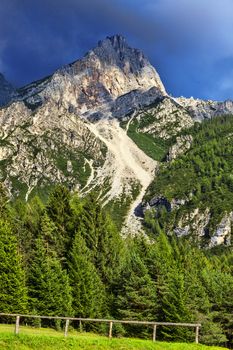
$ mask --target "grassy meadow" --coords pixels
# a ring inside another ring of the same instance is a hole
[[[223,350],[223,348],[215,347],[210,347],[202,345],[179,343],[153,342],[149,340],[145,340],[130,338],[114,338],[110,340],[106,337],[97,335],[92,333],[78,333],[71,331],[68,337],[64,339],[63,332],[59,332],[52,329],[40,328],[34,328],[23,326],[20,327],[20,335],[14,335],[14,325],[0,325],[0,349],[3,350],[69,350],[107,350],[111,349],[124,350],[209,350]]]

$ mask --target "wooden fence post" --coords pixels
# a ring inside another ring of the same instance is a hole
[[[15,330],[15,334],[19,334],[19,330],[20,316],[16,316]]]
[[[64,335],[66,338],[68,334],[69,320],[70,319],[67,319],[65,325],[65,330]]]
[[[109,324],[109,339],[113,338],[112,337],[112,331],[113,323],[112,320]]]
[[[156,335],[157,325],[154,325],[153,330],[153,341],[156,341]]]
[[[196,326],[195,340],[195,343],[198,344],[199,342],[199,326]]]

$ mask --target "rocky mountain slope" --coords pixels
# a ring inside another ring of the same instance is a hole
[[[183,97],[175,99],[178,103],[188,111],[194,120],[198,121],[202,121],[205,119],[210,119],[214,117],[219,116],[226,114],[232,114],[233,112],[233,101],[231,100],[227,100],[222,102],[209,100],[203,100],[191,98],[186,98]]]
[[[148,221],[149,227],[155,219],[157,230],[160,226],[169,234],[174,234],[180,237],[190,238],[202,246],[209,247],[214,247],[221,244],[232,245],[232,236],[233,218],[232,214],[233,202],[232,197],[233,185],[232,179],[233,165],[232,157],[233,151],[232,143],[233,127],[233,116],[226,116],[224,117],[219,117],[195,126],[187,130],[179,137],[180,145],[186,145],[182,155],[178,154],[176,158],[162,164],[159,172],[147,190],[144,200],[144,211],[147,211]]]
[[[78,190],[84,195],[92,190],[98,190],[103,204],[113,215],[120,226],[124,226],[136,233],[140,227],[140,220],[136,219],[135,212],[141,214],[140,205],[147,188],[158,172],[161,163],[173,160],[189,150],[193,142],[193,137],[188,134],[183,135],[184,130],[195,127],[195,123],[219,115],[233,113],[233,101],[219,102],[169,97],[157,72],[141,51],[131,48],[122,36],[116,35],[99,42],[97,47],[87,53],[83,58],[63,67],[50,76],[30,84],[16,91],[4,82],[0,86],[0,101],[8,105],[0,110],[0,172],[1,178],[12,196],[20,196],[28,200],[31,194],[37,192],[43,197],[54,183],[66,183],[71,189]]]
[[[69,113],[63,108],[59,108],[50,102],[33,113],[21,102],[10,104],[8,108],[0,110],[0,126],[1,130],[0,141],[1,146],[0,150],[1,162],[1,179],[10,191],[12,195],[20,195],[27,200],[30,194],[33,190],[42,192],[46,192],[53,183],[65,183],[71,188],[81,187],[85,185],[91,173],[91,167],[97,167],[103,165],[105,159],[106,147],[90,131],[84,122],[75,115]]]

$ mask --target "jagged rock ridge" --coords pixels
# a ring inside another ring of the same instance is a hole
[[[218,116],[226,114],[232,114],[233,112],[233,101],[231,100],[227,100],[222,102],[209,100],[203,100],[199,99],[189,98],[180,97],[175,99],[179,104],[187,110],[195,121],[201,121],[205,119],[209,119]]]
[[[168,96],[164,86],[157,72],[140,50],[132,48],[128,45],[124,37],[120,35],[115,35],[99,42],[97,47],[87,53],[83,58],[63,67],[50,76],[32,83],[19,89],[17,95],[10,84],[0,75],[0,103],[5,104],[12,100],[23,100],[31,108],[35,108],[41,105],[47,101],[51,100],[76,114],[97,119],[104,117],[122,117],[138,109],[148,106],[158,100],[162,100]],[[195,120],[199,121],[223,114],[233,113],[233,102],[229,100],[224,102],[208,101],[190,98],[178,98],[174,99],[170,97],[169,98],[178,104],[183,113],[187,113]],[[1,81],[4,88],[1,89]]]
[[[111,116],[113,112],[117,116],[121,116],[117,112],[119,108],[119,103],[118,98],[125,95],[124,102],[126,106],[125,111],[122,105],[122,98],[120,102],[121,106],[120,112],[123,116],[129,112],[129,105],[137,105],[137,100],[139,105],[149,104],[159,97],[165,96],[166,92],[158,74],[141,51],[131,48],[122,36],[116,35],[99,42],[97,47],[86,54],[84,58],[66,66],[58,70],[50,77],[38,82],[33,83],[23,88],[19,91],[22,100],[26,101],[29,105],[34,105],[43,104],[47,99],[52,100],[77,114],[88,116],[96,113],[100,116]],[[151,88],[153,93],[151,98]]]

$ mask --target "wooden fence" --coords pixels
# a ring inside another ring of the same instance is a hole
[[[152,336],[153,341],[156,341],[156,334],[158,326],[167,326],[184,327],[188,327],[195,328],[195,343],[199,343],[199,330],[202,324],[185,323],[181,323],[159,322],[139,321],[133,320],[114,320],[102,319],[80,318],[69,317],[47,316],[30,315],[18,314],[14,314],[0,313],[0,316],[14,317],[16,318],[15,327],[15,334],[19,334],[20,322],[20,317],[27,318],[43,319],[66,320],[65,325],[64,336],[67,337],[68,335],[69,322],[72,321],[86,322],[101,323],[109,323],[109,339],[113,338],[112,337],[113,324],[129,324],[149,326],[153,326],[153,338]]]

